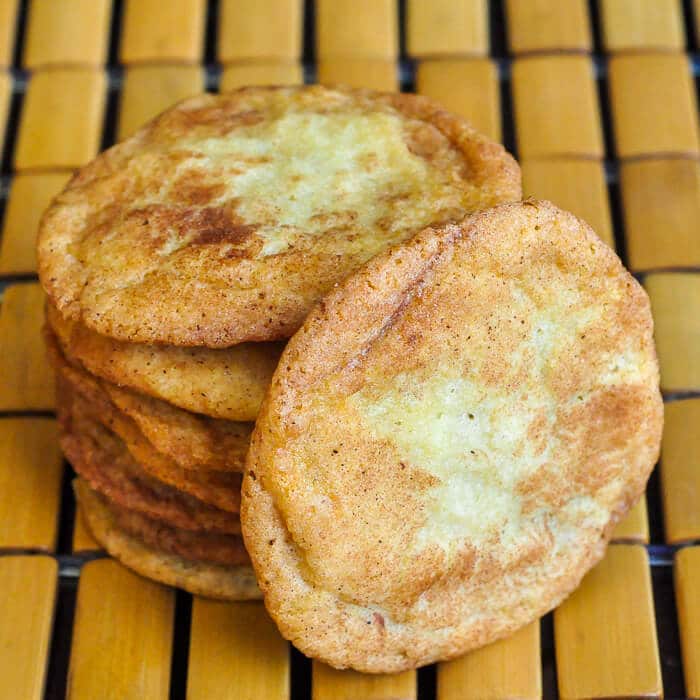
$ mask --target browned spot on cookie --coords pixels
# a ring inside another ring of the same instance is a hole
[[[222,182],[213,182],[201,171],[194,170],[188,172],[177,180],[170,189],[169,196],[179,204],[186,205],[197,205],[202,206],[208,204],[213,200],[222,196],[226,190],[226,185]]]

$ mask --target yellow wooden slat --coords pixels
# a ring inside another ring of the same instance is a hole
[[[218,42],[218,58],[223,64],[243,60],[265,60],[294,61],[300,57],[302,44],[302,0],[223,0],[220,6]]]
[[[300,63],[253,63],[249,64],[239,64],[226,66],[222,72],[219,89],[221,93],[249,85],[297,85],[303,83],[303,73]]]
[[[644,285],[650,297],[655,326],[655,341],[660,364],[662,389],[666,391],[676,391],[700,389],[700,274],[684,273],[653,273],[646,276]]]
[[[170,0],[166,3],[159,0],[126,0],[125,6],[120,49],[120,61],[126,64],[142,62],[177,61],[196,63],[202,58],[203,50],[206,13],[206,0]]]
[[[679,625],[686,693],[690,697],[700,697],[700,547],[691,547],[682,549],[675,555],[674,576]]]
[[[54,389],[53,374],[46,359],[44,346],[41,336],[44,314],[44,294],[38,284],[16,284],[5,288],[0,313],[0,410],[51,410],[54,405]]]
[[[661,490],[663,502],[665,538],[668,543],[673,544],[700,538],[700,457],[700,397],[670,402],[665,405],[665,421],[661,457]]]
[[[12,80],[8,73],[4,71],[0,71],[0,155],[4,149],[4,145],[7,117],[8,117],[11,98],[12,86]]]
[[[12,181],[5,213],[2,236],[0,243],[0,274],[24,274],[36,272],[37,267],[36,256],[36,237],[39,220],[51,199],[64,187],[71,173],[24,173],[16,175]]]
[[[11,65],[12,61],[16,35],[19,0],[0,0],[0,67],[7,67]]]
[[[586,576],[580,587],[554,613],[554,632],[559,692],[562,699],[630,697],[662,697],[662,688],[649,563],[645,548],[639,545],[611,545],[603,561]]]
[[[618,542],[628,542],[641,543],[645,544],[649,542],[649,531],[647,509],[646,498],[644,495],[620,522],[616,526],[612,536],[612,540]]]
[[[18,548],[54,551],[56,545],[61,491],[62,458],[58,444],[58,434],[55,420],[46,418],[0,418],[0,548]]]
[[[396,61],[391,59],[354,58],[323,59],[318,65],[318,82],[327,85],[333,85],[340,84],[383,91],[399,91],[398,67]]]
[[[588,3],[583,0],[507,0],[506,7],[509,47],[514,54],[549,51],[590,51],[592,47],[590,22],[588,12]]]
[[[168,697],[174,614],[174,590],[140,577],[109,558],[88,562],[82,569],[78,592],[68,679],[68,697],[72,700],[112,700],[143,699],[155,700]]]
[[[509,637],[470,653],[463,657],[438,665],[437,676],[437,700],[460,700],[464,698],[498,699],[517,698],[524,700],[533,700],[541,698],[542,692],[540,649],[540,621],[536,620]]]
[[[620,173],[621,192],[623,203],[628,256],[631,269],[648,270],[656,268],[700,266],[700,161],[687,159],[647,159],[622,163]]]
[[[35,72],[31,77],[22,111],[15,160],[16,170],[43,169],[65,169],[79,167],[95,156],[99,148],[106,94],[106,78],[103,70],[82,69],[48,69]]]
[[[519,153],[522,158],[555,156],[602,157],[604,153],[602,130],[591,58],[584,56],[563,56],[549,55],[515,59],[513,66],[513,91],[516,131]]]
[[[433,0],[429,3],[424,0],[407,0],[407,48],[409,55],[417,57],[451,57],[468,55],[483,56],[487,55],[489,50],[489,28],[488,5],[486,0]]]
[[[75,553],[100,551],[103,548],[95,541],[90,532],[79,506],[76,504],[72,543],[72,551]]]
[[[682,13],[680,0],[600,0],[600,9],[604,48],[610,52],[641,49],[660,49],[680,51],[684,49],[685,43]]]
[[[2,697],[26,700],[38,700],[43,697],[56,595],[58,566],[54,559],[43,556],[0,556],[0,672],[2,679]]]
[[[112,5],[111,0],[53,0],[49,2],[44,1],[30,3],[23,58],[24,66],[31,69],[52,65],[62,65],[71,64],[96,66],[105,63],[107,56],[110,20]]]
[[[603,241],[615,248],[608,192],[606,184],[603,164],[599,161],[591,160],[558,159],[554,160],[535,160],[525,159],[521,162],[524,195],[550,200],[562,208],[570,211],[586,221]]]
[[[416,85],[417,92],[435,99],[451,111],[465,117],[480,131],[494,140],[501,141],[500,91],[496,66],[490,59],[444,59],[423,61],[417,66]]]
[[[319,59],[335,57],[396,58],[398,51],[398,9],[395,0],[316,0],[316,33],[317,55]]]
[[[204,91],[204,74],[201,66],[179,65],[135,65],[127,67],[120,101],[119,115],[118,138],[122,139],[132,134],[149,120],[173,104],[186,98]]]
[[[188,672],[187,700],[208,700],[212,698],[229,698],[277,700],[286,700],[289,696],[289,645],[280,635],[261,603],[253,602],[229,603],[195,597],[193,601]]]
[[[679,53],[650,53],[646,54],[613,56],[609,62],[609,86],[617,153],[620,158],[669,154],[684,155],[699,155],[697,102],[688,57]]]
[[[350,670],[340,671],[314,660],[312,666],[312,700],[356,700],[360,698],[364,700],[414,700],[416,696],[416,671],[409,671],[398,674],[388,675],[377,675],[363,674]]]

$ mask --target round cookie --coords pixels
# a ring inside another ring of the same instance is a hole
[[[121,387],[127,387],[191,412],[231,421],[254,421],[282,349],[281,343],[246,343],[223,349],[189,348],[121,342],[96,333],[79,322],[64,319],[50,303],[47,307],[47,321],[58,338],[64,353],[78,361],[91,373]]]
[[[252,569],[249,565],[228,566],[192,561],[163,551],[146,544],[119,527],[114,517],[99,494],[89,488],[81,478],[72,482],[81,511],[94,538],[114,557],[127,567],[144,576],[166,584],[179,587],[193,594],[215,599],[238,601],[259,599],[261,595]]]
[[[457,116],[447,113],[426,97],[317,86],[252,87],[221,95],[206,94],[178,104],[80,170],[41,219],[38,244],[38,264],[41,283],[62,317],[121,341],[221,348],[244,342],[284,339],[297,329],[313,304],[338,281],[389,245],[407,239],[431,223],[461,220],[467,213],[521,197],[520,171],[512,157]]]
[[[78,362],[70,363],[63,354],[55,336],[49,327],[45,327],[44,336],[50,361],[57,373],[79,394],[96,407],[99,419],[118,434],[135,453],[148,449],[161,453],[162,457],[175,463],[180,470],[195,471],[225,471],[242,472],[252,430],[252,423],[241,423],[212,418],[188,412],[161,401],[99,379],[86,372]]]
[[[394,672],[459,655],[511,633],[555,607],[602,556],[614,526],[640,496],[659,452],[663,416],[648,297],[612,252],[584,222],[546,202],[525,201],[477,213],[458,225],[430,228],[376,258],[334,290],[315,308],[284,352],[254,430],[243,486],[241,513],[243,533],[269,611],[282,631],[302,652],[337,667],[370,672]]]

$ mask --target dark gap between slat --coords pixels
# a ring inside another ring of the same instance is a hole
[[[190,634],[192,611],[192,595],[177,588],[176,592],[175,613],[171,665],[170,687],[169,700],[182,700],[186,699]]]
[[[47,675],[46,686],[44,696],[45,700],[64,700],[66,693],[67,679],[73,628],[73,623],[76,603],[78,578],[60,576],[58,584],[58,591]]]
[[[436,700],[437,686],[437,666],[433,664],[419,669],[417,673],[417,700]]]
[[[647,507],[649,526],[649,535],[650,543],[656,545],[665,545],[662,501],[660,483],[660,473],[659,464],[657,463],[649,479],[646,490]]]
[[[203,50],[204,62],[207,65],[218,63],[217,49],[218,45],[218,29],[220,13],[220,5],[219,0],[209,0],[207,8],[207,13],[205,26],[204,45],[204,52]]]
[[[18,74],[12,74],[12,91],[5,130],[4,150],[0,167],[0,172],[4,175],[8,175],[12,173],[13,167],[13,156],[18,137],[19,124],[22,106],[24,99],[24,91],[17,89]],[[26,75],[22,74],[19,80],[26,80]]]
[[[72,552],[72,538],[75,524],[76,506],[72,486],[72,482],[75,477],[75,473],[71,465],[64,459],[64,469],[62,478],[61,491],[59,510],[59,525],[56,550],[59,555],[63,554],[70,555]]]
[[[312,0],[306,0],[303,4],[303,22],[302,53],[302,59],[305,66],[314,64],[316,59],[316,48],[315,15],[316,17],[315,2]]]
[[[119,109],[122,80],[122,68],[115,67],[108,69],[108,84],[101,144],[100,152],[114,145],[116,138]]]
[[[17,22],[15,29],[13,53],[12,63],[14,68],[21,68],[22,62],[22,55],[27,25],[29,0],[23,0],[19,4]]]
[[[558,691],[554,634],[553,613],[549,613],[540,620],[540,638],[543,699],[548,700],[558,698]]]
[[[673,570],[671,566],[665,567],[652,567],[651,571],[660,660],[664,691],[664,696],[668,698],[686,698],[684,686],[677,621],[677,614],[673,584]]]
[[[112,13],[110,23],[110,32],[107,59],[107,65],[110,67],[117,67],[119,63],[119,49],[121,38],[121,33],[124,10],[124,5],[123,0],[114,0],[112,6]]]
[[[289,644],[290,654],[290,700],[310,700],[311,696],[312,675],[311,670],[311,660],[305,656],[293,646]]]
[[[505,8],[504,4],[506,0],[490,0],[489,5],[489,29],[490,49],[489,53],[491,58],[503,58],[508,56],[508,32]]]
[[[416,82],[415,78],[416,72],[416,63],[408,59],[399,62],[397,68],[399,75],[400,92],[416,92]]]
[[[398,0],[397,6],[398,20],[398,40],[399,60],[402,61],[408,58],[407,49],[407,5],[406,0]]]
[[[603,42],[603,31],[601,17],[598,4],[598,0],[589,0],[588,5],[588,9],[590,21],[591,32],[593,43],[593,50],[596,55],[604,55]]]
[[[511,88],[511,77],[510,62],[506,60],[502,63],[499,72],[499,84],[501,108],[501,121],[503,146],[518,160],[517,145],[514,112],[512,91]]]
[[[681,5],[685,35],[686,51],[698,47],[698,38],[695,31],[695,24],[694,9],[692,5],[692,0],[682,0]]]
[[[616,153],[614,135],[614,130],[610,105],[608,98],[608,87],[607,64],[605,60],[595,57],[594,64],[596,79],[596,84],[600,113],[600,117],[603,134],[604,144],[604,155],[610,158],[614,158]]]

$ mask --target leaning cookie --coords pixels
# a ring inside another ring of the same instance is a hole
[[[74,488],[82,513],[95,540],[105,548],[107,552],[129,568],[142,575],[169,585],[181,588],[193,594],[215,599],[235,601],[260,599],[261,594],[250,566],[243,565],[233,566],[191,561],[179,556],[161,551],[140,541],[119,527],[114,517],[98,494],[90,489],[84,481],[77,479],[74,483]]]
[[[284,636],[305,653],[337,667],[370,672],[394,672],[454,657],[514,632],[558,605],[602,556],[614,526],[641,495],[660,450],[662,407],[649,301],[643,289],[585,223],[545,202],[526,201],[485,210],[456,225],[430,228],[372,260],[323,299],[285,349],[254,430],[243,486],[241,512],[243,535],[269,610]]]

